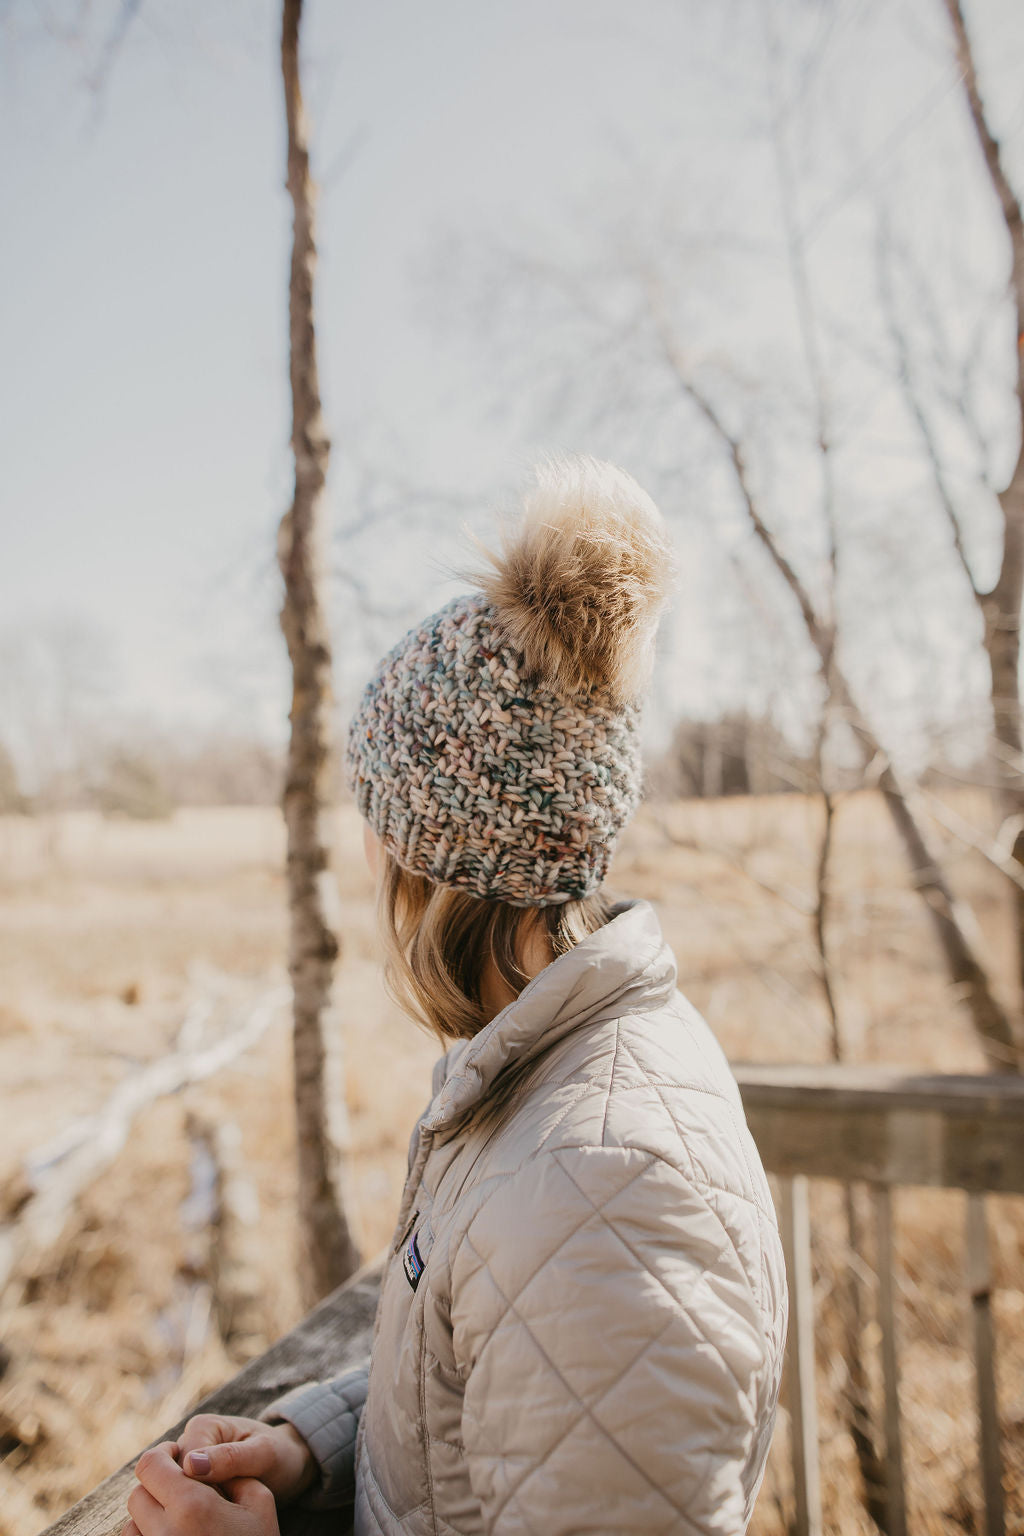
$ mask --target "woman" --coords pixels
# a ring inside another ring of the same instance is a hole
[[[395,993],[451,1046],[435,1070],[433,1100],[412,1135],[410,1170],[380,1298],[370,1369],[299,1389],[256,1420],[194,1418],[177,1446],[145,1454],[129,1509],[140,1536],[272,1536],[276,1503],[338,1510],[337,1529],[369,1533],[702,1533],[729,1536],[745,1531],[763,1473],[775,1415],[786,1323],[784,1267],[772,1203],[731,1072],[709,1028],[676,988],[676,964],[646,900],[612,902],[601,886],[617,836],[640,801],[639,717],[671,561],[664,525],[650,500],[623,471],[586,459],[544,468],[520,520],[475,591],[433,614],[394,647],[367,688],[350,730],[347,763],[377,881],[388,978]]]

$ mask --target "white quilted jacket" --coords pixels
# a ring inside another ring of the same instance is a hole
[[[312,1446],[323,1473],[318,1506],[337,1507],[339,1533],[353,1516],[356,1534],[537,1536],[674,1532],[740,1536],[750,1518],[772,1434],[786,1328],[787,1300],[782,1253],[770,1194],[730,1070],[709,1028],[676,988],[676,965],[649,902],[621,902],[611,922],[541,972],[472,1042],[459,1043],[437,1066],[432,1103],[415,1130],[398,1228],[382,1286],[368,1382],[358,1373],[299,1390],[268,1412],[292,1421]],[[514,1066],[526,1074],[498,1120],[472,1115],[503,1068]]]

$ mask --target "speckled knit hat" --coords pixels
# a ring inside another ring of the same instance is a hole
[[[519,906],[543,906],[583,897],[601,886],[618,834],[635,810],[642,792],[639,735],[642,697],[649,677],[657,622],[671,580],[672,556],[664,525],[651,500],[625,472],[592,459],[552,460],[541,467],[520,519],[479,579],[481,589],[457,598],[410,630],[388,653],[365,690],[347,735],[346,770],[360,812],[402,866],[431,880]]]

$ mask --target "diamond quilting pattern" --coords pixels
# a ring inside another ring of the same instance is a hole
[[[704,1477],[713,1447],[722,1445],[720,1414],[723,1386],[735,1408],[737,1442],[750,1432],[759,1411],[755,1386],[763,1365],[764,1339],[759,1328],[736,1327],[737,1317],[757,1312],[751,1284],[717,1213],[679,1170],[636,1149],[582,1148],[545,1153],[496,1190],[472,1222],[453,1273],[455,1347],[469,1371],[462,1427],[490,1505],[519,1509],[529,1482],[531,1503],[553,1474],[566,1443],[579,1448],[581,1434],[589,1435],[585,1461],[598,1481],[618,1457],[631,1471],[610,1475],[608,1498],[619,1497],[635,1478],[646,1481],[681,1519],[696,1476]],[[556,1241],[532,1252],[530,1266],[508,1240],[538,1205],[539,1191],[566,1223]],[[682,1382],[686,1412],[674,1414],[672,1396]],[[521,1405],[521,1413],[494,1415],[496,1401]],[[613,1293],[622,1299],[618,1310],[608,1307]],[[599,1317],[600,1330],[586,1325]]]
[[[375,1380],[418,1389],[421,1421],[415,1432],[363,1436],[357,1531],[436,1536],[455,1530],[492,1536],[572,1536],[595,1529],[631,1536],[740,1536],[756,1497],[775,1408],[786,1323],[785,1275],[770,1196],[725,1058],[700,1016],[673,991],[674,965],[649,906],[634,904],[539,977],[493,1032],[445,1063],[420,1132],[421,1147],[404,1198],[430,1197],[437,1239],[418,1288],[417,1335],[381,1330],[375,1345]],[[495,1133],[474,1144],[471,1122],[450,1123],[455,1101],[463,1118],[498,1070],[543,1043],[542,1064]],[[426,1499],[400,1515],[386,1505],[376,1476],[394,1458],[424,1468]]]

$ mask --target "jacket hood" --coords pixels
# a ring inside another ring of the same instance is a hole
[[[652,905],[644,899],[617,902],[610,921],[539,972],[513,1001],[494,1017],[454,1058],[453,1067],[421,1125],[442,1141],[485,1097],[498,1074],[511,1064],[523,1064],[551,1047],[580,1025],[658,1009],[671,997],[677,985],[677,966]]]

